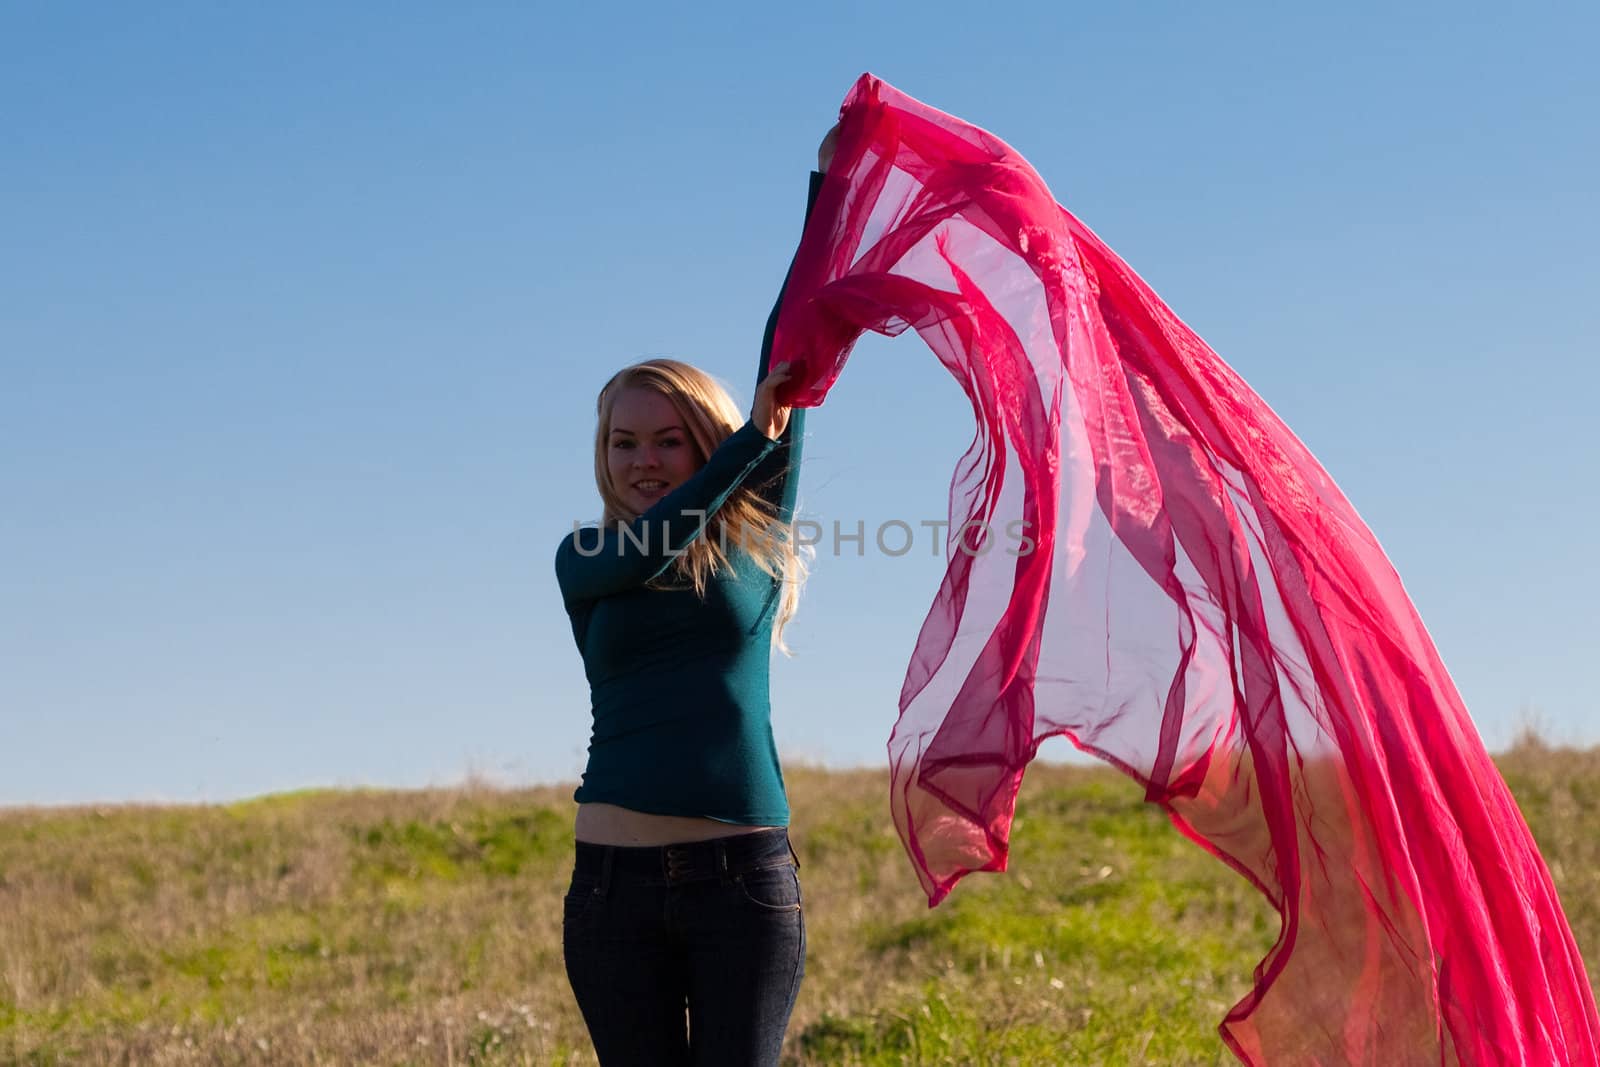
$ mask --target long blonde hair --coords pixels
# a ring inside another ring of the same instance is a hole
[[[598,395],[594,461],[596,482],[603,505],[602,525],[608,529],[637,518],[612,485],[607,457],[612,413],[617,396],[628,388],[643,388],[658,393],[674,405],[694,445],[697,467],[703,465],[714,450],[746,421],[722,385],[700,369],[679,361],[659,357],[624,368],[609,380]],[[779,523],[776,508],[749,486],[740,486],[719,508],[707,528],[677,560],[671,573],[680,581],[687,580],[702,598],[710,578],[732,565],[723,547],[731,543],[739,544],[762,571],[780,582],[782,588],[773,628],[773,645],[788,655],[782,632],[795,613],[808,566],[786,526]]]

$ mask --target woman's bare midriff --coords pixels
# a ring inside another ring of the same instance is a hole
[[[581,842],[604,845],[646,847],[692,842],[765,830],[773,827],[732,824],[707,818],[651,814],[603,803],[579,804],[575,827],[575,838]]]

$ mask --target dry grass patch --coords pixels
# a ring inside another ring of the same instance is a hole
[[[501,791],[470,788],[397,793],[315,791],[217,807],[72,809],[0,812],[0,1062],[28,1064],[546,1064],[594,1062],[560,958],[560,902],[570,871],[572,805],[566,788]],[[786,1053],[793,1064],[1231,1063],[1214,1030],[1277,931],[1275,917],[1242,881],[1173,831],[1132,785],[1109,770],[1039,766],[1030,772],[1020,800],[1010,873],[969,878],[939,910],[926,908],[888,818],[882,773],[789,770],[811,951]],[[1501,762],[1547,857],[1592,975],[1600,961],[1600,754],[1521,745]]]

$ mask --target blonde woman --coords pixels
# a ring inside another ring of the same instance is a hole
[[[759,381],[748,421],[714,379],[687,364],[659,358],[625,368],[608,382],[598,397],[594,471],[603,505],[602,524],[573,531],[557,552],[557,576],[590,686],[594,723],[587,768],[577,793],[576,864],[564,906],[563,937],[566,971],[602,1064],[776,1064],[804,969],[805,935],[796,858],[787,837],[789,811],[770,723],[769,657],[795,607],[804,568],[786,531],[793,512],[804,415],[778,400],[789,373],[780,365]],[[818,152],[822,169],[831,155],[832,133]],[[775,308],[760,358],[764,368],[772,337]],[[812,175],[811,200],[820,186],[821,173]]]

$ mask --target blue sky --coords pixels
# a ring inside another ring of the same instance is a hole
[[[553,547],[574,520],[597,512],[588,452],[595,390],[621,364],[667,354],[706,366],[747,403],[762,326],[794,244],[816,143],[862,70],[998,134],[1258,390],[1323,461],[1390,553],[1491,747],[1533,713],[1559,741],[1599,741],[1588,671],[1600,650],[1595,532],[1597,285],[1595,9],[1380,6],[1009,5],[1003,18],[964,5],[749,7],[308,4],[222,5],[0,5],[0,804],[220,799],[315,785],[424,785],[477,773],[508,782],[576,779],[588,736],[587,689],[551,573]],[[789,757],[862,765],[881,761],[907,656],[943,566],[932,555],[835,557],[826,542],[790,640],[799,654],[774,666],[774,728]],[[811,415],[801,506],[822,523],[942,517],[949,476],[971,427],[964,399],[914,336],[862,344],[829,403]]]

